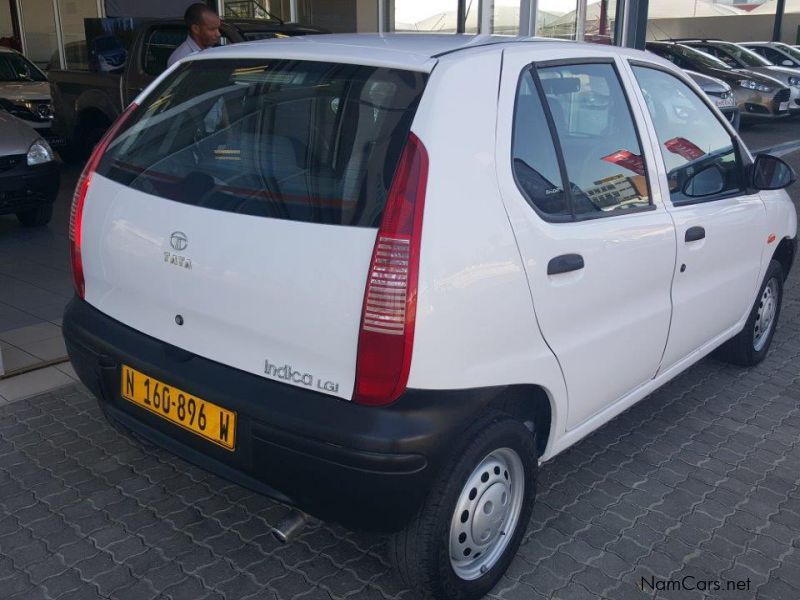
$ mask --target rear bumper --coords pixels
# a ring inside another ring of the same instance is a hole
[[[35,208],[45,203],[52,203],[55,199],[58,192],[60,179],[58,163],[54,162],[30,167],[23,160],[20,164],[8,170],[0,172],[0,214],[7,214]]]
[[[335,520],[352,528],[385,531],[399,530],[420,506],[447,451],[484,407],[499,393],[497,388],[451,391],[410,390],[399,400],[387,408],[369,408],[246,373],[182,351],[125,326],[77,298],[68,305],[62,323],[69,356],[80,379],[97,396],[108,417],[154,443],[206,469],[327,520]],[[237,413],[237,447],[233,452],[217,447],[120,397],[120,367],[122,363]]]

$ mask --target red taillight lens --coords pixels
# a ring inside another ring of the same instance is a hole
[[[372,255],[364,299],[358,347],[354,401],[360,404],[378,406],[389,404],[398,398],[406,388],[412,353],[415,323],[421,230],[428,171],[428,154],[422,142],[411,132],[401,157],[389,193],[386,206]]]
[[[130,116],[139,106],[132,102],[109,129],[95,147],[83,170],[79,179],[74,193],[70,212],[69,229],[70,251],[74,288],[80,298],[85,298],[85,284],[81,254],[83,227],[83,212],[86,196],[91,182],[91,178],[108,146]]]

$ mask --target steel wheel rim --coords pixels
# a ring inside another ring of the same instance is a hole
[[[778,290],[778,281],[773,277],[768,282],[758,300],[758,306],[753,333],[753,348],[757,351],[761,351],[766,344],[775,323],[775,316],[777,312]]]
[[[488,454],[470,474],[460,494],[451,519],[449,538],[449,548],[451,565],[456,575],[463,580],[476,580],[491,569],[503,554],[517,528],[525,493],[525,470],[521,459],[517,452],[509,448],[500,448]]]

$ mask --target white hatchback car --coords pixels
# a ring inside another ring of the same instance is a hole
[[[777,157],[751,155],[728,123],[694,83],[668,62],[640,51],[555,41],[412,35],[338,35],[233,45],[200,53],[170,69],[134,101],[96,148],[77,187],[69,226],[76,291],[63,320],[72,363],[111,421],[206,468],[313,514],[355,527],[393,532],[389,553],[403,579],[421,597],[476,599],[490,590],[511,562],[526,529],[534,499],[537,468],[715,349],[740,365],[756,365],[768,351],[779,315],[783,285],[795,254],[796,212],[783,189],[795,176]]]

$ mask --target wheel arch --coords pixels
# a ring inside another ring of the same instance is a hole
[[[776,248],[772,256],[772,259],[778,261],[782,267],[785,280],[788,276],[794,263],[797,247],[797,242],[796,238],[784,237]]]
[[[489,407],[511,415],[525,424],[529,429],[534,428],[537,438],[536,442],[538,457],[542,456],[549,444],[553,428],[554,409],[552,405],[553,399],[550,393],[542,386],[534,384],[519,384],[508,386],[489,403]]]

